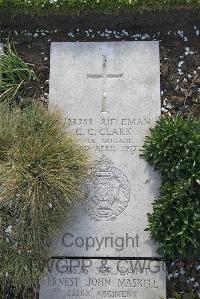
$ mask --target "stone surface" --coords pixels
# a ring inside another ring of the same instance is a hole
[[[159,46],[158,42],[122,42],[94,43],[53,43],[51,49],[50,88],[50,104],[58,106],[64,113],[69,128],[75,135],[77,139],[88,152],[90,156],[90,164],[88,176],[84,189],[85,198],[75,204],[68,213],[62,230],[53,245],[53,256],[60,259],[53,258],[49,263],[46,275],[41,284],[40,299],[89,298],[93,299],[107,298],[159,299],[166,294],[165,263],[149,260],[157,256],[156,247],[148,232],[144,231],[147,225],[147,213],[152,211],[152,202],[158,194],[160,180],[159,176],[139,155],[144,139],[160,116],[160,79]]]
[[[142,260],[138,261],[112,260],[84,260],[78,259],[80,260],[54,260],[49,263],[49,270],[51,274],[41,282],[41,289],[40,298],[45,299],[87,298],[96,299],[104,298],[155,299],[165,298],[165,264],[162,262]]]
[[[156,256],[156,247],[150,239],[149,232],[144,231],[147,225],[147,213],[151,211],[151,203],[158,194],[159,177],[139,155],[145,135],[149,134],[149,128],[153,126],[160,115],[160,89],[159,46],[158,42],[112,42],[108,43],[53,43],[51,49],[50,92],[50,103],[56,105],[64,111],[70,129],[76,134],[77,138],[90,153],[91,167],[86,186],[87,198],[73,207],[67,216],[63,231],[54,244],[54,255],[59,256],[87,256],[152,257]]]

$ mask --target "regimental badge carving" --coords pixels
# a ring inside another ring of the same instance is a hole
[[[126,176],[123,172],[113,165],[112,161],[104,157],[96,161],[94,165],[91,169],[86,183],[86,197],[84,203],[84,208],[87,215],[92,219],[98,221],[115,221],[118,215],[120,215],[126,208],[128,204],[130,197],[130,184]]]

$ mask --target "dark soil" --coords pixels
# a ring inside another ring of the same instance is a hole
[[[200,93],[198,90],[200,87],[200,55],[199,51],[200,45],[200,8],[192,9],[181,8],[183,9],[159,10],[130,12],[132,11],[125,11],[105,14],[86,12],[71,12],[64,16],[53,16],[39,17],[28,15],[13,14],[4,12],[0,12],[0,19],[1,41],[4,42],[7,37],[16,42],[16,47],[19,53],[27,62],[31,63],[38,74],[41,85],[40,88],[44,93],[48,92],[48,88],[49,66],[49,59],[50,45],[52,41],[72,41],[139,40],[160,40],[161,66],[161,84],[163,108],[163,112],[175,113],[179,111],[185,114],[199,115],[200,111]]]
[[[49,66],[49,59],[50,45],[52,41],[78,41],[147,40],[160,40],[161,68],[161,88],[162,94],[163,112],[177,113],[179,111],[184,114],[192,114],[198,116],[200,112],[200,93],[198,90],[200,87],[200,55],[199,51],[200,47],[200,8],[192,9],[181,8],[179,9],[144,11],[136,11],[138,12],[125,11],[105,14],[86,12],[70,12],[66,15],[56,16],[51,15],[44,17],[39,17],[15,13],[15,14],[0,11],[0,40],[5,43],[5,38],[16,41],[16,47],[20,55],[28,62],[32,64],[38,75],[40,80],[40,88],[45,94],[48,90]]]
[[[146,11],[148,10],[134,12],[126,11],[118,12],[111,14],[105,14],[86,12],[69,12],[67,15],[39,17],[17,13],[13,14],[1,11],[0,14],[0,42],[5,43],[8,38],[14,41],[18,52],[23,59],[32,65],[38,75],[39,83],[32,87],[34,93],[46,99],[48,98],[49,66],[50,47],[51,42],[66,41],[64,42],[83,41],[144,40],[160,40],[161,80],[161,86],[162,112],[165,113],[175,114],[179,112],[185,115],[193,115],[199,118],[200,112],[200,9],[181,9],[162,10]],[[200,292],[200,261],[194,260],[188,264],[184,262],[177,261],[171,269],[172,278],[168,281],[169,294],[173,290],[179,291],[193,289]]]

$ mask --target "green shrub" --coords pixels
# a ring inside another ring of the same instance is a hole
[[[5,101],[12,103],[14,101],[19,100],[19,97],[27,96],[28,91],[27,88],[31,81],[37,80],[35,72],[19,57],[16,51],[12,49],[9,43],[5,46],[3,54],[0,57],[0,102]],[[25,94],[26,91],[26,96]]]
[[[3,137],[5,132],[4,140],[7,140],[6,145],[2,150],[4,153],[4,157],[0,162],[0,220],[1,224],[0,239],[0,285],[2,295],[5,291],[8,284],[13,287],[16,296],[20,292],[35,288],[44,270],[45,263],[51,254],[50,249],[50,242],[61,226],[64,217],[72,200],[77,196],[81,195],[81,185],[85,176],[87,159],[85,154],[77,144],[74,139],[66,130],[65,125],[59,113],[55,112],[49,112],[38,104],[32,105],[20,113],[15,108],[15,112],[7,113],[6,120],[10,126],[13,122],[13,113],[16,120],[15,126],[11,132],[12,138],[4,131],[0,132]],[[4,109],[0,110],[0,120],[2,116],[1,113]],[[27,294],[24,298],[28,298]]]
[[[156,127],[151,130],[151,135],[146,137],[143,149],[143,156],[151,165],[161,173],[162,177],[162,184],[159,197],[153,204],[153,213],[148,215],[149,225],[147,229],[158,244],[158,252],[162,255],[171,258],[194,256],[200,255],[200,120],[190,117],[186,119],[179,115],[174,118],[169,116],[161,118]]]
[[[185,295],[178,293],[175,293],[172,298],[171,296],[170,299],[183,299],[184,297],[183,296]],[[184,294],[187,295],[187,299],[198,299],[199,297],[192,292],[193,293],[191,293]],[[165,298],[160,298],[163,299]]]

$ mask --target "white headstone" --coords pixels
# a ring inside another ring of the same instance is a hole
[[[145,229],[147,225],[147,213],[152,211],[152,202],[158,195],[160,180],[159,176],[140,156],[140,152],[144,139],[160,116],[160,75],[159,42],[110,42],[101,43],[91,42],[89,43],[53,43],[51,49],[50,90],[50,103],[61,108],[66,116],[67,122],[71,131],[76,135],[78,140],[89,153],[91,160],[90,170],[85,186],[85,200],[79,201],[71,208],[60,235],[53,245],[54,256],[61,257],[76,257],[97,258],[93,260],[88,275],[75,275],[78,280],[75,284],[67,285],[61,279],[58,267],[53,267],[52,273],[44,280],[40,295],[42,299],[83,298],[125,297],[143,299],[158,298],[165,295],[165,275],[162,268],[155,274],[149,268],[146,274],[137,272],[136,278],[130,274],[125,277],[133,282],[120,282],[121,272],[116,269],[118,261],[109,261],[112,265],[111,270],[106,277],[112,280],[111,285],[101,285],[98,279],[102,279],[101,272],[95,270],[101,266],[101,262],[98,258],[119,258],[123,261],[132,258],[132,263],[135,257],[140,260],[157,257],[156,247],[149,234]],[[129,293],[114,296],[107,293],[101,293],[104,289],[118,292],[123,289]],[[75,277],[65,273],[64,277],[72,282]],[[79,291],[77,296],[71,294],[73,287]],[[85,293],[81,295],[80,290],[90,290],[90,296]],[[94,279],[94,285],[90,285],[88,278]],[[148,281],[144,282],[145,274]]]

